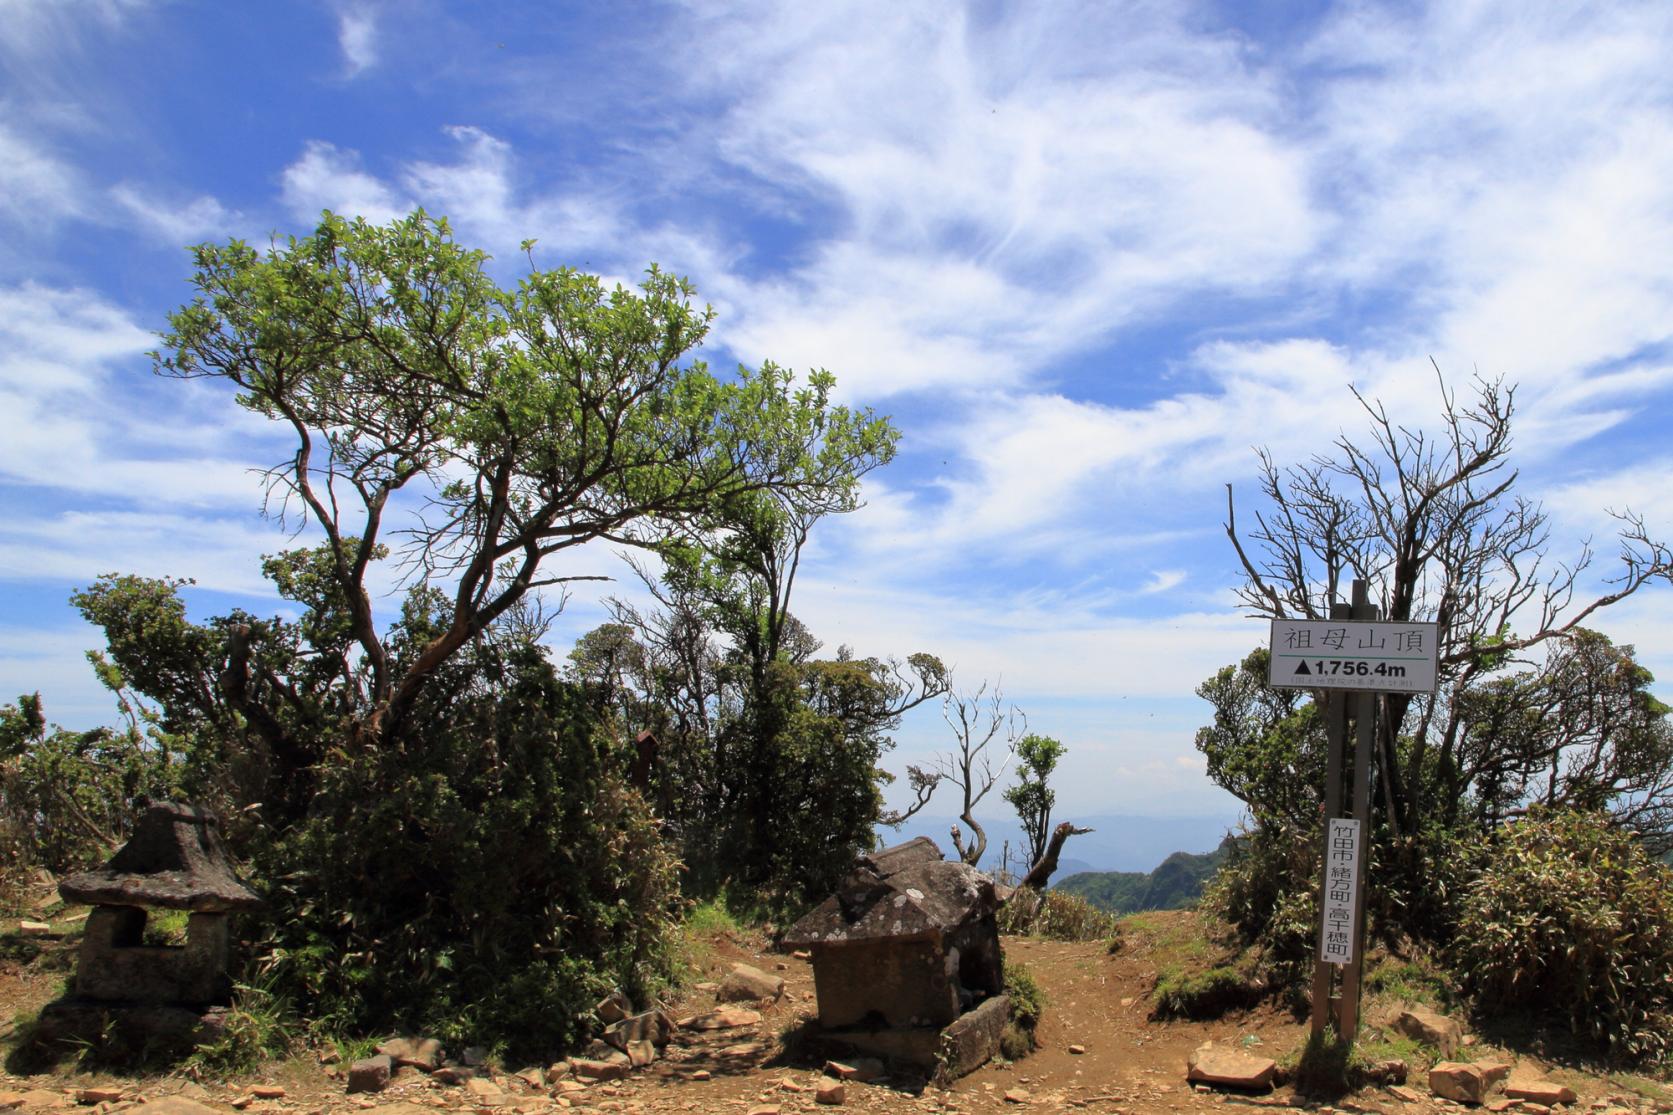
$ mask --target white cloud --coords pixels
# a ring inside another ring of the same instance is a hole
[[[0,121],[0,216],[21,228],[32,229],[62,218],[78,216],[84,212],[83,191],[79,175],[75,169]],[[11,107],[5,102],[0,102],[0,111]]]
[[[384,223],[403,215],[414,207],[383,182],[360,168],[358,155],[322,141],[310,141],[299,159],[285,168],[281,180],[281,200],[297,219],[306,222],[317,220],[322,209],[329,209],[342,214],[363,216],[373,222]]]
[[[377,29],[375,16],[372,10],[364,6],[346,8],[338,14],[338,45],[344,57],[347,74],[351,77],[356,76],[377,63],[379,57],[376,36]]]
[[[163,199],[136,183],[124,182],[110,188],[109,195],[133,220],[141,229],[163,243],[178,246],[231,235],[242,221],[240,215],[228,210],[213,196],[203,195],[184,202]]]

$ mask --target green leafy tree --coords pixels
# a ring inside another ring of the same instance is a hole
[[[1017,782],[1003,792],[1003,797],[1015,809],[1023,827],[1029,866],[1038,863],[1044,856],[1051,831],[1051,813],[1055,803],[1055,792],[1050,788],[1049,780],[1065,750],[1061,742],[1053,738],[1030,733],[1019,739],[1016,744],[1017,768]]]
[[[652,269],[636,294],[571,269],[532,270],[511,290],[487,275],[485,254],[455,244],[446,223],[419,212],[383,227],[326,213],[314,234],[261,253],[239,241],[194,248],[196,298],[172,317],[155,369],[166,377],[222,379],[238,389],[237,402],[290,430],[295,449],[267,471],[270,506],[300,516],[324,535],[322,558],[308,570],[308,590],[340,608],[339,690],[356,694],[345,728],[363,744],[399,736],[420,694],[447,659],[525,601],[531,592],[578,579],[546,569],[547,559],[594,540],[649,547],[680,531],[703,532],[728,502],[755,499],[801,517],[854,505],[860,473],[892,454],[896,434],[884,419],[830,404],[831,375],[814,371],[799,388],[788,371],[770,363],[723,381],[689,356],[708,330],[713,312],[693,307],[690,285]],[[397,665],[383,639],[366,576],[385,544],[386,519],[409,489],[425,503],[398,552],[410,571],[447,593],[446,619],[411,659]],[[251,664],[236,646],[224,694],[278,755],[295,748]]]
[[[684,282],[652,269],[636,293],[568,269],[532,270],[510,289],[489,278],[484,254],[456,245],[445,222],[419,212],[381,227],[325,214],[314,233],[259,252],[238,241],[194,248],[196,298],[172,316],[154,367],[163,376],[229,383],[239,403],[288,431],[292,447],[266,472],[268,508],[318,541],[265,558],[263,572],[300,613],[293,619],[236,613],[193,622],[175,581],[108,575],[78,594],[75,603],[108,637],[108,669],[186,756],[184,788],[219,805],[267,895],[256,964],[329,1020],[363,1032],[400,1026],[507,1045],[531,1056],[580,1036],[583,1015],[609,985],[648,995],[667,971],[678,865],[639,793],[626,783],[625,745],[587,687],[562,680],[537,644],[549,618],[541,590],[567,591],[561,558],[590,541],[659,549],[670,539],[715,550],[745,504],[803,522],[857,505],[859,476],[892,455],[896,434],[884,419],[830,403],[832,377],[813,371],[802,382],[773,364],[719,378],[692,355],[712,319]],[[408,580],[397,614],[379,614],[374,569],[388,556]],[[641,668],[625,661],[599,676]]]

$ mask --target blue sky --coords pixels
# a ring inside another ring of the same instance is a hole
[[[323,207],[382,220],[419,203],[496,256],[496,275],[514,282],[528,236],[541,266],[572,263],[630,283],[652,261],[691,277],[719,313],[707,360],[830,368],[845,399],[891,414],[904,435],[901,457],[868,483],[869,506],[814,536],[795,607],[824,643],[870,654],[940,653],[965,687],[996,678],[1037,729],[1065,740],[1061,812],[1233,815],[1234,804],[1205,780],[1191,737],[1206,712],[1191,688],[1265,637],[1234,605],[1235,560],[1220,531],[1227,482],[1252,498],[1257,444],[1292,462],[1359,428],[1351,384],[1417,423],[1439,406],[1430,357],[1462,384],[1474,370],[1520,383],[1517,453],[1525,491],[1546,503],[1559,556],[1590,535],[1609,552],[1606,508],[1630,506],[1673,536],[1667,417],[1673,367],[1673,9],[1666,5],[1097,3],[549,4],[147,2],[143,0],[0,0],[0,700],[40,688],[52,719],[82,727],[113,716],[81,657],[97,640],[64,599],[107,570],[196,577],[193,609],[276,608],[256,574],[258,557],[290,543],[260,511],[254,468],[279,458],[284,441],[210,385],[157,380],[145,355],[167,311],[187,298],[185,243],[305,233]],[[1663,588],[1615,610],[1599,625],[1673,681],[1673,601]],[[892,765],[922,760],[950,739],[934,709],[910,717]],[[598,595],[578,593],[553,634],[562,647],[603,618]],[[603,552],[575,558],[570,572],[617,572]]]

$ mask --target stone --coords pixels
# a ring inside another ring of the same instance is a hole
[[[1070,1054],[1078,1056],[1086,1054],[1086,1046],[1079,1044],[1071,1044],[1066,1048]]]
[[[102,1103],[112,1103],[119,1102],[122,1098],[122,1092],[120,1088],[97,1087],[81,1088],[76,1092],[76,1101],[83,1106],[90,1106]]]
[[[137,1107],[129,1109],[126,1115],[219,1115],[216,1109],[205,1104],[183,1096],[169,1096],[146,1102]]]
[[[393,1059],[385,1054],[380,1054],[354,1062],[349,1069],[347,1088],[348,1093],[378,1092],[386,1087],[394,1070]]]
[[[818,1104],[835,1106],[844,1104],[846,1097],[845,1084],[839,1080],[824,1080],[818,1084],[815,1093],[815,1099]]]
[[[1422,1095],[1413,1089],[1400,1085],[1392,1085],[1387,1088],[1390,1094],[1405,1103],[1417,1103],[1422,1101]]]
[[[8,1091],[0,1091],[0,1110],[8,1110],[20,1107],[24,1104],[24,1097],[23,1093]]]
[[[603,1040],[618,1049],[626,1051],[631,1043],[649,1040],[659,1046],[666,1045],[670,1039],[675,1028],[673,1021],[666,1013],[659,1010],[652,1010],[620,1019],[606,1027],[602,1035]]]
[[[1510,1098],[1548,1105],[1565,1104],[1574,1104],[1578,1097],[1571,1088],[1549,1080],[1530,1078],[1518,1078],[1508,1082],[1504,1090],[1505,1095]]]
[[[237,1110],[241,1111],[245,1110],[254,1104],[255,1100],[254,1096],[247,1093],[237,1097],[230,1101],[230,1106]]]
[[[718,1000],[724,1002],[753,1001],[765,999],[776,999],[784,993],[785,981],[780,977],[771,975],[751,965],[737,963],[721,982],[716,994]]]
[[[1239,1050],[1206,1042],[1189,1056],[1187,1078],[1189,1082],[1229,1087],[1250,1091],[1270,1091],[1277,1068],[1276,1062],[1269,1058],[1255,1056]]]
[[[1508,1078],[1511,1067],[1508,1063],[1495,1061],[1479,1061],[1474,1062],[1484,1075],[1489,1091],[1493,1090],[1494,1086],[1502,1082]]]
[[[258,1084],[250,1086],[247,1090],[249,1095],[262,1100],[272,1100],[284,1098],[288,1094],[284,1086]]]
[[[865,1083],[885,1075],[885,1067],[882,1061],[876,1058],[863,1057],[840,1061],[827,1061],[823,1070],[826,1075],[843,1081],[851,1080]]]
[[[608,1025],[624,1019],[633,1013],[632,1001],[622,992],[618,990],[612,992],[596,1005],[595,1011],[601,1023]]]
[[[712,1079],[712,1071],[704,1069],[700,1069],[690,1073],[690,1078],[695,1081],[707,1081]]]
[[[632,1068],[643,1068],[654,1062],[658,1056],[657,1046],[651,1041],[647,1039],[628,1043],[626,1051]]]
[[[503,1097],[505,1093],[501,1087],[488,1078],[474,1077],[465,1081],[464,1088],[468,1094],[481,1098],[494,1098]]]
[[[1437,1049],[1443,1061],[1449,1060],[1460,1046],[1462,1030],[1458,1022],[1433,1010],[1422,1007],[1411,1007],[1402,1010],[1392,1021],[1391,1025],[1397,1032]]]
[[[396,1037],[380,1044],[375,1048],[376,1053],[390,1056],[394,1064],[414,1067],[431,1074],[442,1065],[444,1056],[443,1046],[439,1040],[432,1038],[408,1037]]]
[[[776,1104],[758,1104],[748,1109],[746,1115],[780,1115],[781,1109],[780,1105]]]
[[[1001,995],[985,1001],[973,1009],[965,1012],[941,1031],[939,1046],[935,1054],[933,1076],[936,1082],[944,1085],[980,1067],[999,1052],[1002,1035],[1010,1019],[1011,1004],[1008,996]]]
[[[52,930],[49,923],[22,918],[19,922],[19,933],[24,936],[46,936],[51,934]]]
[[[448,1065],[437,1069],[431,1074],[431,1078],[437,1082],[448,1085],[460,1085],[477,1075],[476,1070],[467,1066],[460,1066]]]
[[[1521,1101],[1513,1098],[1506,1098],[1490,1102],[1485,1105],[1488,1111],[1496,1114],[1522,1107]]]
[[[545,1074],[546,1083],[552,1084],[570,1075],[571,1069],[570,1061],[562,1060],[548,1065]]]
[[[1444,1061],[1432,1066],[1429,1075],[1429,1085],[1431,1092],[1440,1097],[1464,1104],[1479,1105],[1485,1100],[1489,1087],[1486,1074],[1476,1064]]]
[[[759,1011],[740,1008],[722,1008],[678,1021],[680,1028],[685,1029],[702,1031],[739,1028],[756,1025],[761,1022],[762,1016]]]
[[[1400,1085],[1405,1083],[1409,1074],[1409,1067],[1403,1059],[1387,1058],[1376,1061],[1369,1065],[1366,1071],[1367,1079],[1372,1083],[1383,1085]]]
[[[625,1079],[629,1075],[631,1066],[625,1057],[620,1062],[588,1059],[572,1059],[571,1065],[574,1075],[579,1078],[594,1081],[601,1081]]]
[[[1014,1088],[1006,1091],[1003,1096],[1004,1102],[1012,1104],[1024,1105],[1032,1103],[1032,1095],[1028,1090],[1021,1088]]]

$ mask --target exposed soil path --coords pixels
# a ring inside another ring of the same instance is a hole
[[[0,1074],[1,1107],[13,1103],[26,1115],[116,1115],[164,1095],[179,1095],[221,1110],[243,1109],[247,1115],[334,1115],[375,1109],[383,1115],[421,1115],[441,1109],[492,1115],[549,1115],[571,1109],[651,1115],[697,1112],[747,1113],[775,1107],[780,1115],[805,1115],[816,1111],[973,1113],[1002,1111],[1179,1112],[1275,1107],[1414,1115],[1459,1106],[1430,1096],[1421,1080],[1411,1081],[1415,1102],[1376,1087],[1324,1108],[1297,1098],[1286,1088],[1267,1096],[1242,1096],[1194,1088],[1185,1079],[1187,1057],[1208,1039],[1279,1059],[1301,1044],[1306,1026],[1269,1007],[1203,1023],[1152,1021],[1150,996],[1160,960],[1171,957],[1166,942],[1194,931],[1193,915],[1147,915],[1146,927],[1113,956],[1100,944],[1005,938],[1007,958],[1025,964],[1049,997],[1035,1054],[1013,1064],[991,1063],[942,1090],[902,1076],[847,1085],[842,1107],[823,1107],[814,1100],[824,1058],[799,1040],[800,1024],[815,1014],[811,965],[769,951],[761,939],[721,937],[714,942],[707,963],[715,974],[742,960],[786,978],[787,993],[750,1027],[704,1033],[681,1031],[660,1061],[624,1081],[563,1090],[526,1081],[510,1071],[493,1076],[494,1092],[439,1083],[412,1069],[401,1070],[386,1090],[371,1097],[347,1095],[339,1066],[321,1065],[314,1056],[297,1056],[247,1080],[197,1083],[179,1076],[127,1077],[66,1072],[33,1078]],[[56,993],[64,971],[0,960],[0,1020],[36,1009]],[[1656,1105],[1609,1080],[1553,1071],[1581,1095],[1575,1110],[1657,1110]],[[112,1087],[121,1098],[91,1105],[77,1101],[82,1089]],[[674,1010],[690,1014],[713,1006],[712,996],[697,992]],[[251,1084],[283,1086],[282,1098],[250,1098]]]

